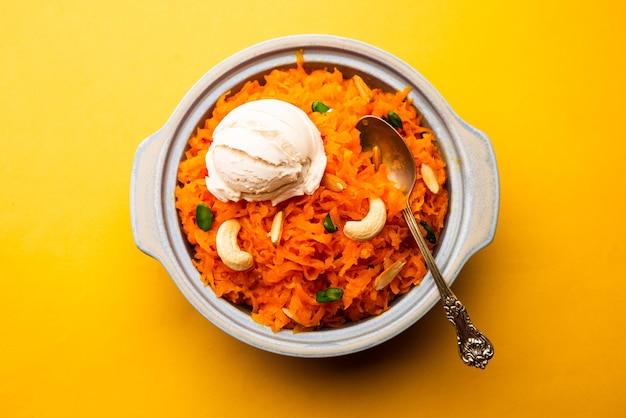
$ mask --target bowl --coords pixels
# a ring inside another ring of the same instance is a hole
[[[296,51],[304,50],[305,69],[338,68],[346,78],[358,73],[370,86],[392,91],[412,87],[409,97],[437,137],[439,150],[447,165],[450,201],[446,224],[435,253],[435,259],[448,283],[452,284],[463,266],[472,255],[489,244],[494,239],[499,207],[499,181],[496,161],[492,146],[486,136],[460,119],[430,83],[413,68],[398,58],[374,46],[356,40],[326,35],[298,35],[269,40],[249,47],[226,59],[211,69],[188,91],[163,127],[141,142],[135,154],[131,177],[130,204],[133,236],[139,249],[158,260],[164,267],[186,299],[207,319],[218,328],[240,341],[263,350],[283,355],[299,357],[328,357],[345,355],[368,349],[389,340],[408,328],[425,315],[439,301],[439,294],[429,272],[422,283],[396,299],[385,313],[337,328],[298,333],[287,330],[274,332],[268,327],[253,321],[248,310],[217,297],[210,287],[205,287],[192,261],[192,251],[182,231],[175,205],[174,192],[177,182],[177,170],[190,137],[209,115],[218,98],[229,90],[235,92],[248,80],[261,78],[273,69],[295,66]]]

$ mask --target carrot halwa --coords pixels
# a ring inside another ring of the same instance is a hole
[[[338,70],[317,69],[307,72],[300,52],[295,67],[283,70],[273,70],[260,81],[249,81],[236,93],[227,92],[218,100],[211,115],[190,139],[178,172],[178,184],[175,191],[176,203],[184,232],[194,251],[194,263],[204,283],[212,288],[216,295],[237,304],[249,306],[254,320],[270,327],[275,332],[286,328],[301,331],[338,326],[385,312],[394,298],[420,283],[426,272],[426,267],[401,214],[407,197],[388,179],[385,164],[375,167],[371,151],[362,152],[356,123],[364,115],[388,117],[390,111],[401,120],[400,132],[412,151],[417,165],[426,164],[433,169],[439,186],[446,182],[445,165],[436,147],[434,133],[422,124],[422,119],[407,97],[409,90],[387,92],[371,88],[357,75],[347,78]],[[311,195],[294,197],[275,206],[269,201],[248,202],[244,200],[224,203],[207,191],[205,158],[215,127],[232,109],[244,103],[267,98],[283,100],[305,111],[321,133],[327,158],[325,176],[319,188]],[[443,228],[448,205],[448,194],[443,186],[434,194],[422,180],[418,169],[418,179],[409,200],[413,214],[438,236]],[[239,247],[253,256],[253,267],[245,271],[233,271],[220,260],[216,246],[216,234],[220,224],[235,218],[242,225],[237,237]],[[359,242],[349,239],[343,232],[344,222],[362,219],[368,212],[369,200],[378,196],[385,204],[388,219],[381,232],[372,239]],[[375,284],[382,271],[396,261],[404,262],[402,269],[389,284],[377,291]],[[196,225],[196,210],[199,204],[207,205],[214,217],[211,228],[206,231]],[[274,217],[280,210],[284,216],[281,240],[274,245],[269,235]],[[337,301],[317,302],[316,293],[326,289],[341,289],[341,298]],[[331,111],[313,111],[312,103],[324,103]],[[330,219],[337,230],[331,233],[323,224]],[[343,187],[331,187],[338,182]]]

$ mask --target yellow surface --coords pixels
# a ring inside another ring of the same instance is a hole
[[[0,417],[193,417],[206,416],[237,417],[581,416],[624,417],[626,398],[620,388],[626,371],[625,251],[626,51],[626,7],[622,1],[449,1],[445,0],[347,1],[91,1],[4,1],[0,20],[0,268]],[[438,307],[400,336],[370,351],[339,359],[293,359],[262,352],[227,336],[201,317],[182,296],[159,263],[135,249],[129,219],[129,179],[134,152],[141,141],[163,125],[187,90],[211,67],[242,48],[267,39],[297,33],[326,33],[359,39],[385,49],[411,64],[435,85],[461,117],[491,136],[501,174],[501,213],[495,242],[470,260],[453,287],[477,323],[493,340],[497,354],[484,372],[463,366],[457,357],[453,330]]]

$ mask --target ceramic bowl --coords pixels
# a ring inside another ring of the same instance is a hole
[[[235,92],[248,80],[261,78],[275,68],[294,67],[297,50],[304,50],[305,68],[338,68],[346,78],[358,73],[370,86],[392,91],[411,87],[410,97],[427,124],[436,134],[440,151],[447,164],[450,205],[445,228],[437,246],[435,259],[447,281],[451,284],[469,258],[492,241],[495,234],[499,204],[499,181],[494,151],[486,136],[460,119],[431,84],[414,69],[398,58],[376,47],[356,40],[324,35],[299,35],[270,40],[250,47],[228,58],[208,71],[186,94],[163,127],[140,144],[135,155],[131,178],[131,216],[134,239],[139,249],[160,261],[184,296],[199,312],[218,328],[245,343],[270,352],[297,357],[329,357],[349,354],[370,348],[390,339],[405,330],[425,315],[440,299],[431,275],[427,274],[422,283],[394,301],[385,313],[340,328],[297,333],[286,330],[275,333],[268,327],[254,322],[247,310],[215,296],[212,290],[201,282],[199,273],[192,263],[192,251],[185,239],[175,207],[174,192],[178,167],[190,137],[209,115],[218,98],[229,90]]]

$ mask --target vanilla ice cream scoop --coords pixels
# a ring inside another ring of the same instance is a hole
[[[242,104],[227,114],[214,130],[213,139],[206,156],[206,164],[208,171],[206,182],[208,190],[221,201],[236,201],[243,199],[249,201],[270,200],[275,205],[289,198],[306,194],[311,194],[318,188],[326,166],[327,161],[320,132],[304,111],[293,105],[283,101],[272,99],[263,99]]]

